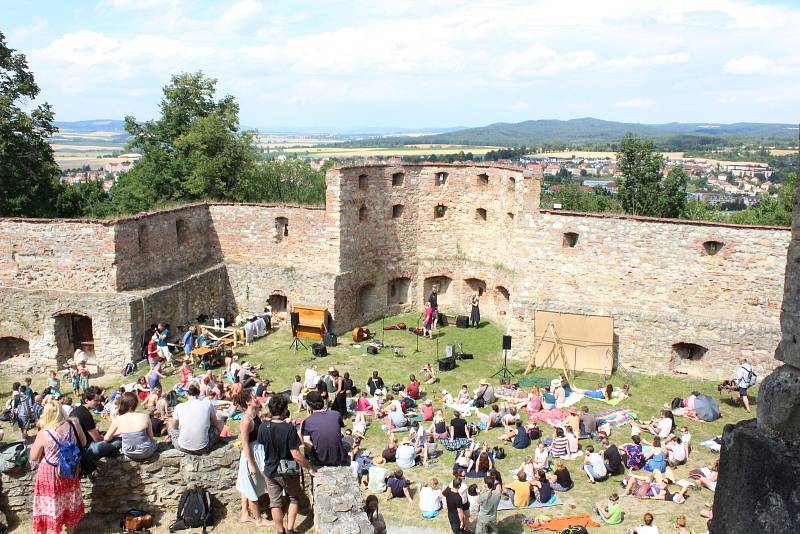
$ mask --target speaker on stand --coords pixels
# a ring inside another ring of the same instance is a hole
[[[293,339],[289,347],[291,349],[296,353],[299,349],[300,345],[305,349],[309,348],[298,338],[297,334],[297,330],[299,326],[299,313],[292,311],[290,314],[290,321]]]
[[[507,359],[508,353],[511,349],[512,336],[508,335],[504,335],[502,341],[502,346],[504,357],[503,366],[496,373],[492,375],[492,378],[500,376],[501,380],[501,384],[506,385],[510,384],[510,379],[515,375],[507,368]]]

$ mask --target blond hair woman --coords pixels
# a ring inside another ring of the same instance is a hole
[[[439,488],[439,484],[438,479],[432,477],[420,491],[420,500],[419,505],[423,518],[430,519],[437,517],[442,509],[442,503],[443,499],[442,492]]]
[[[39,462],[35,480],[33,503],[32,528],[38,534],[43,534],[48,532],[59,533],[66,529],[67,534],[72,534],[76,526],[84,516],[84,504],[81,492],[79,472],[69,479],[61,475],[59,469],[59,444],[64,445],[74,443],[83,448],[87,442],[80,426],[66,419],[61,403],[52,398],[46,401],[39,422],[39,430],[30,451],[30,462]]]

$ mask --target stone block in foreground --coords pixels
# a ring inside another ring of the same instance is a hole
[[[350,467],[326,467],[319,470],[317,475],[313,479],[314,513],[314,520],[315,534],[373,534],[374,531],[363,509],[363,500],[358,483]]]
[[[719,481],[714,498],[714,517],[709,526],[710,534],[794,533],[800,533],[800,445],[796,442],[780,438],[760,428],[754,419],[734,425],[730,425],[725,428],[720,459]]]

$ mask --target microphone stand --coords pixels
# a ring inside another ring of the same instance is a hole
[[[422,312],[418,317],[417,321],[416,322],[416,329],[415,327],[414,333],[416,337],[416,344],[415,353],[419,353],[420,352],[419,347],[419,339],[420,335],[418,334],[419,324],[422,316]]]

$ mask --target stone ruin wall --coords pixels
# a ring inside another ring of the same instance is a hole
[[[197,316],[260,312],[270,295],[285,296],[289,304],[325,305],[332,313],[334,330],[339,334],[382,315],[420,309],[433,282],[441,286],[440,308],[451,313],[468,313],[468,301],[475,288],[483,289],[482,316],[499,321],[515,338],[512,357],[527,358],[533,343],[533,319],[536,309],[614,316],[618,365],[644,371],[668,371],[675,367],[705,376],[727,375],[737,355],[749,356],[762,374],[774,365],[768,357],[779,337],[778,315],[789,234],[788,230],[544,211],[538,210],[541,178],[515,167],[480,164],[410,164],[343,167],[327,172],[326,208],[249,204],[199,204],[113,221],[52,221],[0,220],[2,252],[0,303],[11,312],[0,318],[0,336],[25,336],[37,362],[54,359],[54,315],[65,310],[93,317],[98,364],[117,369],[138,349],[145,326],[163,319],[178,327],[195,322]],[[699,362],[677,362],[671,347],[680,342],[701,345],[709,350]],[[712,240],[725,244],[715,256],[705,254],[702,243]],[[564,232],[579,234],[575,248],[563,246]],[[446,206],[444,218],[433,217],[436,205]],[[436,174],[447,173],[446,182],[437,185]],[[288,220],[288,236],[280,231]]]
[[[161,443],[158,454],[140,463],[121,456],[99,459],[96,477],[82,479],[82,492],[86,505],[86,517],[81,524],[83,529],[95,527],[106,533],[110,525],[117,524],[122,514],[129,508],[140,508],[152,513],[159,527],[166,528],[174,521],[179,498],[185,489],[195,486],[205,488],[212,494],[212,503],[215,524],[225,517],[235,517],[239,514],[241,496],[235,487],[240,459],[241,449],[230,442],[216,448],[207,455],[189,455]],[[364,512],[360,488],[349,467],[321,469],[316,478],[305,477],[306,488],[313,494],[314,510],[314,531],[327,534],[365,534],[373,532]],[[7,517],[11,526],[30,521],[35,471],[0,473],[0,509]],[[264,501],[262,510],[267,509]]]

